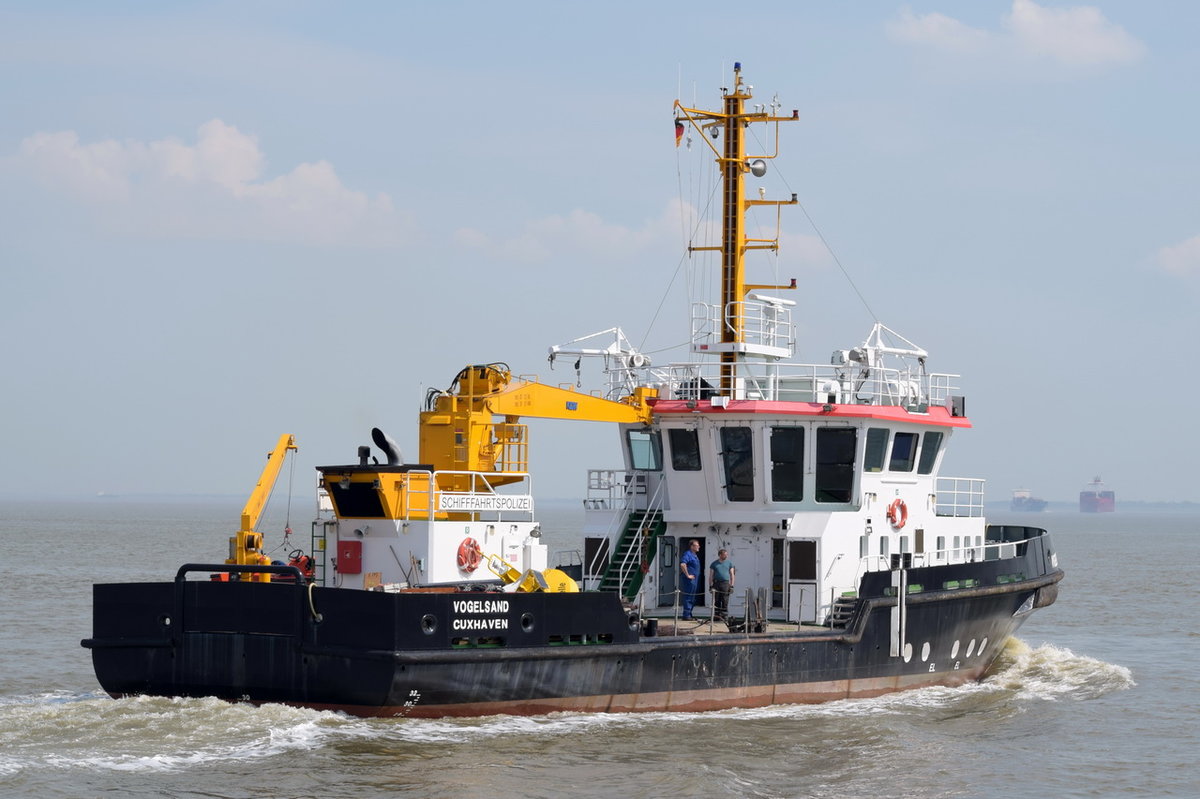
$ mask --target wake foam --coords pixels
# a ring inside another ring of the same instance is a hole
[[[254,706],[207,699],[136,697],[119,700],[77,697],[72,702],[56,695],[0,706],[0,728],[23,731],[18,739],[0,733],[0,774],[11,774],[31,767],[80,768],[120,771],[170,771],[190,768],[210,762],[249,760],[291,751],[306,751],[336,741],[373,735],[365,721],[337,714],[275,705]]]
[[[983,681],[956,687],[930,687],[865,699],[842,700],[818,705],[779,705],[752,709],[689,713],[596,714],[558,713],[535,717],[501,716],[461,719],[356,718],[339,713],[273,705],[232,704],[221,700],[142,697],[113,700],[102,695],[58,693],[0,699],[0,777],[40,768],[167,772],[190,769],[215,761],[252,761],[283,753],[309,751],[358,740],[417,743],[461,742],[506,737],[534,739],[616,730],[671,729],[676,735],[680,724],[709,724],[723,720],[861,719],[886,717],[945,718],[967,714],[1020,712],[1031,701],[1090,700],[1135,686],[1130,670],[1045,643],[1035,648],[1017,639],[1010,640]]]
[[[1067,699],[1090,700],[1117,691],[1126,690],[1136,685],[1129,668],[1073,653],[1068,649],[1046,644],[1033,648],[1018,639],[1010,639],[981,685],[996,687],[1014,694],[1020,698],[1050,700]]]

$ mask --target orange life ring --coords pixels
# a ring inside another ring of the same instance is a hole
[[[908,516],[907,506],[902,499],[896,498],[889,506],[886,514],[887,518],[893,527],[898,530],[905,526]]]
[[[467,537],[461,543],[457,552],[457,561],[459,568],[469,572],[474,572],[478,567],[482,558],[482,552],[477,542],[472,537]]]

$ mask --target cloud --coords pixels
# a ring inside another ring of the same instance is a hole
[[[98,218],[109,227],[132,233],[200,238],[251,239],[316,244],[384,247],[400,245],[411,225],[394,207],[386,193],[372,197],[344,186],[329,162],[303,163],[276,178],[264,179],[266,157],[255,138],[216,118],[199,127],[194,145],[172,138],[147,142],[132,140],[83,143],[73,131],[39,133],[24,139],[13,162],[50,189],[97,208]]]
[[[997,30],[979,29],[939,13],[919,15],[906,7],[887,27],[888,34],[896,41],[958,55],[982,55],[1007,61],[1023,61],[1046,62],[1070,69],[1091,69],[1132,63],[1144,56],[1145,48],[1141,41],[1110,21],[1096,7],[1086,6],[1053,9],[1041,6],[1031,0],[1013,0],[1011,11],[1001,20]]]
[[[953,53],[978,52],[992,47],[994,36],[986,32],[969,26],[957,20],[939,13],[932,13],[919,16],[914,14],[910,8],[904,7],[898,18],[888,23],[887,32],[895,40],[906,43]]]
[[[1166,273],[1179,276],[1200,275],[1200,236],[1196,236],[1176,245],[1161,248],[1154,257],[1154,262],[1157,267]]]
[[[581,252],[588,257],[613,262],[627,261],[652,250],[657,258],[666,249],[687,247],[681,243],[681,217],[692,243],[698,246],[719,244],[721,234],[720,219],[697,222],[697,211],[689,204],[671,200],[661,214],[636,229],[610,223],[595,213],[576,209],[565,215],[554,215],[528,223],[520,233],[508,238],[497,238],[475,228],[462,228],[456,231],[455,240],[464,247],[486,251],[492,257],[519,263],[530,264],[578,259]],[[833,263],[825,246],[817,236],[784,232],[780,234],[780,260],[787,267],[825,267]],[[748,229],[748,235],[758,238],[772,238],[777,232],[773,227]]]
[[[1044,56],[1072,67],[1088,67],[1130,63],[1139,59],[1144,53],[1144,45],[1119,26],[1108,21],[1098,9],[1088,6],[1059,9],[1051,9],[1040,6],[1030,0],[1014,0],[1011,14],[1005,19],[1005,25],[1014,39],[1025,52],[1038,56]]]

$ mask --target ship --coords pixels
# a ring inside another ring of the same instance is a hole
[[[1046,500],[1033,496],[1032,492],[1028,489],[1021,488],[1012,490],[1012,496],[1010,502],[1010,510],[1014,512],[1043,512],[1048,504]]]
[[[1106,486],[1098,475],[1091,482],[1086,485],[1079,495],[1079,507],[1081,513],[1103,513],[1115,511],[1115,492]]]
[[[688,351],[680,363],[655,364],[618,327],[548,348],[550,358],[602,366],[607,385],[592,392],[518,376],[502,361],[460,367],[446,389],[430,389],[419,411],[419,454],[411,463],[381,427],[341,463],[319,467],[310,546],[279,562],[265,555],[261,511],[297,439],[281,435],[243,512],[224,561],[182,564],[172,580],[93,585],[93,634],[85,640],[98,682],[110,696],[216,697],[233,702],[277,703],[358,715],[425,718],[561,712],[703,711],[837,700],[979,680],[1031,613],[1055,603],[1063,573],[1046,529],[986,523],[983,479],[945,476],[940,469],[952,437],[971,427],[957,375],[927,371],[928,353],[877,321],[863,340],[813,364],[797,363],[790,283],[748,283],[746,252],[778,249],[779,239],[749,230],[744,216],[755,207],[779,214],[798,200],[748,193],[747,182],[764,174],[775,152],[753,152],[751,130],[765,125],[777,135],[800,114],[751,103],[752,91],[737,63],[716,111],[674,103],[676,146],[686,131],[712,151],[721,210],[720,243],[688,246],[720,266],[720,296],[693,306]],[[622,454],[621,468],[587,468],[578,546],[552,558],[531,487],[528,419],[561,419],[563,435],[581,421],[611,425]]]

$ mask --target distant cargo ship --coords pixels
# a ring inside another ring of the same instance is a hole
[[[1039,498],[1033,497],[1031,492],[1027,489],[1013,489],[1010,506],[1010,510],[1016,512],[1042,512],[1045,508],[1047,504],[1046,500]]]
[[[1087,513],[1102,513],[1115,511],[1115,492],[1105,486],[1098,475],[1080,493],[1079,498],[1080,512]]]

